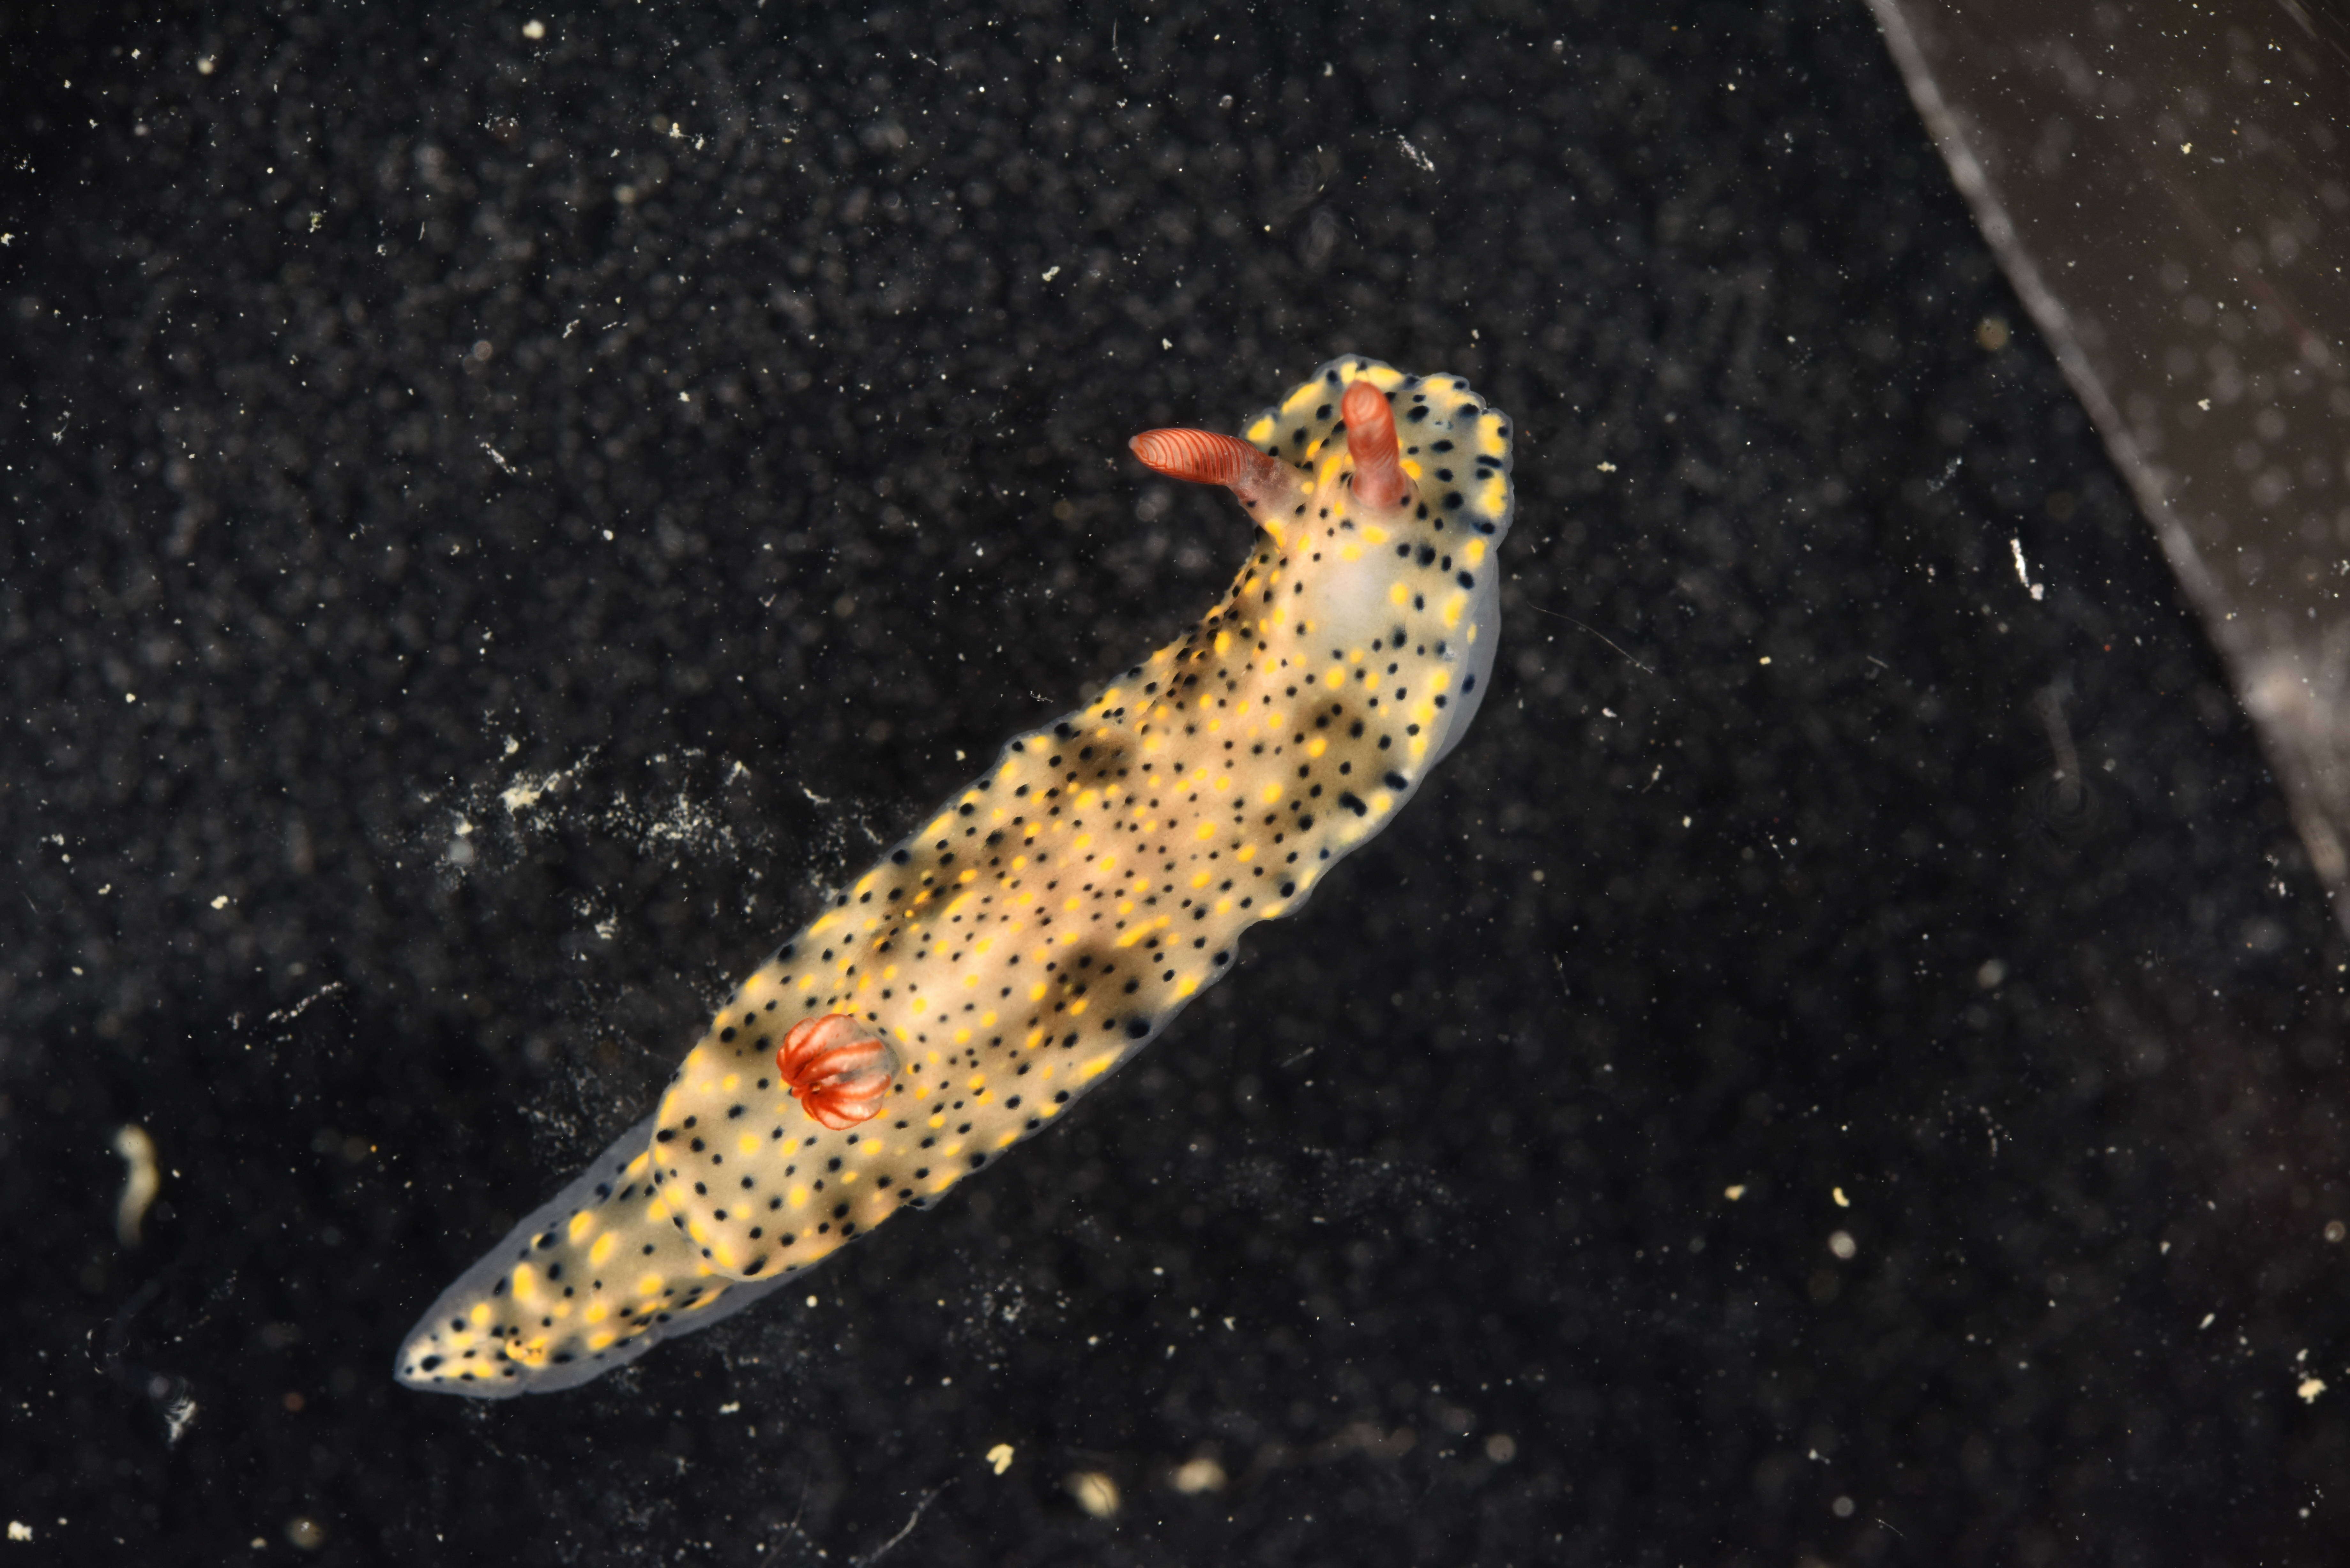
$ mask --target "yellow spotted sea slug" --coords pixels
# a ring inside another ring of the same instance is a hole
[[[743,982],[694,1045],[653,1111],[442,1294],[397,1353],[396,1376],[411,1387],[493,1398],[570,1387],[738,1310],[899,1211],[922,1208],[1055,1119],[1157,1035],[1230,967],[1244,929],[1298,909],[1343,857],[1378,833],[1461,738],[1488,685],[1499,633],[1499,548],[1513,519],[1512,424],[1454,376],[1409,376],[1371,359],[1335,359],[1233,436],[1176,429],[1135,437],[1135,455],[1161,474],[1230,487],[1257,524],[1254,546],[1230,589],[1185,636],[1130,668],[1076,711],[1009,741],[996,759]]]

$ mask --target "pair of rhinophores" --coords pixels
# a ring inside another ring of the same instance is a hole
[[[1149,431],[1130,442],[1141,462],[1169,477],[1230,487],[1259,527],[1253,548],[1231,588],[1196,626],[1061,720],[1010,740],[988,773],[955,795],[743,983],[686,1058],[654,1111],[442,1293],[398,1352],[396,1376],[411,1387],[492,1398],[570,1387],[635,1358],[662,1339],[723,1320],[904,1208],[920,1209],[1060,1115],[1169,1024],[1189,1000],[1227,971],[1243,929],[1297,909],[1342,857],[1377,833],[1461,737],[1487,687],[1500,628],[1498,549],[1513,518],[1511,423],[1453,376],[1411,377],[1372,359],[1337,358],[1244,426],[1245,440],[1193,430]]]

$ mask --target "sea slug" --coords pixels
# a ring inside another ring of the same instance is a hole
[[[1065,1113],[1226,971],[1247,927],[1296,911],[1344,856],[1379,831],[1461,737],[1487,689],[1499,632],[1498,549],[1513,519],[1512,425],[1453,376],[1411,377],[1374,360],[1336,359],[1233,436],[1154,430],[1133,439],[1134,453],[1159,473],[1231,487],[1258,525],[1253,550],[1230,589],[1196,626],[1062,719],[1024,734],[743,983],[686,1058],[655,1110],[442,1294],[397,1354],[396,1376],[411,1387],[493,1398],[569,1387],[734,1312],[902,1210],[921,1208]]]

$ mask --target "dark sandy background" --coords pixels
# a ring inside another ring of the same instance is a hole
[[[2004,288],[1857,3],[1800,7],[897,8],[817,19],[790,7],[496,7],[9,8],[0,36],[0,1215],[13,1266],[0,1326],[0,1513],[31,1532],[7,1562],[849,1563],[2329,1563],[2350,1553],[2350,1335],[2341,943],[2250,732],[2085,421]],[[1429,795],[1066,1127],[836,1260],[783,1299],[573,1394],[494,1407],[400,1391],[388,1375],[398,1337],[455,1272],[643,1110],[723,987],[1016,726],[1046,717],[1204,609],[1246,548],[1237,508],[1155,483],[1122,447],[1148,425],[1232,422],[1333,353],[1460,372],[1519,421],[1519,505],[1496,689]],[[151,1133],[164,1177],[136,1247],[117,1239],[118,1127]],[[1082,1512],[1064,1478],[1094,1471],[1120,1490],[1115,1519]]]

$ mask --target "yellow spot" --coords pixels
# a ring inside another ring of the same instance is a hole
[[[741,1080],[739,1074],[729,1074],[722,1081],[721,1087],[723,1092],[730,1094],[733,1093],[738,1087]]]
[[[760,1139],[754,1134],[744,1133],[738,1139],[738,1149],[741,1154],[747,1156],[757,1154],[760,1146]]]
[[[573,1215],[567,1227],[567,1241],[575,1244],[581,1242],[596,1230],[596,1218],[592,1210],[582,1210]]]
[[[1390,536],[1385,529],[1373,525],[1366,525],[1362,531],[1362,536],[1368,543],[1375,545],[1387,543]]]
[[[1343,684],[1347,673],[1342,666],[1334,665],[1326,674],[1324,680],[1325,684],[1334,689]]]
[[[1047,992],[1047,985],[1043,982],[1039,982],[1031,987],[1028,997],[1031,1002],[1041,1001]]]
[[[1019,1135],[1018,1130],[1008,1130],[999,1136],[996,1146],[1000,1148],[1007,1147],[1018,1140]]]
[[[710,1239],[707,1230],[698,1219],[688,1220],[686,1230],[690,1239],[698,1245],[708,1245]]]
[[[1244,863],[1253,859],[1257,851],[1255,845],[1246,845],[1240,847],[1236,853],[1235,859]],[[1277,794],[1266,796],[1268,802],[1277,798]]]
[[[1309,758],[1319,759],[1328,750],[1326,737],[1316,736],[1308,742],[1306,749]]]
[[[1259,420],[1245,431],[1245,439],[1255,444],[1262,444],[1272,438],[1274,429],[1273,418],[1267,417]],[[993,1459],[994,1456],[992,1452],[989,1459]],[[1000,1468],[997,1473],[1003,1473]]]
[[[1068,1009],[1069,1015],[1074,1017],[1083,1013],[1089,1004],[1089,999],[1080,999],[1070,1003]]]
[[[1388,596],[1391,604],[1399,607],[1406,605],[1411,597],[1410,590],[1407,583],[1399,579],[1391,585]]]
[[[600,1323],[609,1315],[609,1307],[600,1300],[590,1303],[583,1315],[583,1321],[591,1324]]]
[[[1087,1081],[1099,1076],[1116,1064],[1119,1053],[1113,1051],[1099,1055],[1082,1064],[1078,1069],[1081,1081]],[[948,1150],[950,1157],[953,1151]]]
[[[1463,546],[1461,557],[1465,564],[1472,567],[1481,564],[1487,552],[1487,544],[1482,538],[1472,538]]]
[[[512,1277],[512,1293],[517,1301],[527,1301],[535,1298],[537,1281],[536,1270],[527,1262],[516,1265]]]
[[[648,1298],[658,1296],[665,1286],[665,1277],[657,1272],[647,1272],[639,1277],[636,1286],[637,1294]]]
[[[1232,642],[1229,631],[1219,631],[1213,641],[1213,651],[1220,655],[1228,651]]]
[[[810,1189],[804,1184],[795,1184],[789,1190],[787,1201],[793,1209],[806,1208],[810,1197]]]
[[[650,1160],[650,1151],[636,1157],[626,1168],[625,1174],[632,1178],[641,1177],[649,1168]]]
[[[1456,591],[1447,597],[1442,611],[1442,622],[1448,629],[1457,627],[1468,605],[1469,596],[1465,591]]]
[[[868,1157],[879,1154],[883,1148],[883,1140],[876,1136],[861,1140],[858,1146],[859,1152]]]
[[[1203,888],[1212,879],[1213,873],[1203,870],[1195,875],[1191,885],[1195,888]]]
[[[1184,976],[1176,983],[1173,994],[1179,1000],[1190,997],[1200,989],[1200,981],[1196,976]]]
[[[1215,832],[1215,825],[1211,822],[1202,822],[1194,836],[1198,839],[1203,841],[1212,837]]]
[[[609,1330],[600,1330],[588,1337],[587,1341],[588,1348],[592,1352],[599,1352],[608,1348],[619,1340],[619,1336],[616,1332]]]
[[[619,1237],[617,1232],[608,1231],[595,1241],[588,1253],[589,1263],[594,1266],[600,1266],[608,1260],[617,1248]]]
[[[484,1302],[475,1304],[469,1312],[468,1318],[474,1325],[485,1327],[491,1324],[494,1315],[490,1303]]]
[[[1348,542],[1342,546],[1339,553],[1342,562],[1351,563],[1360,560],[1363,553],[1361,546],[1352,542]]]

